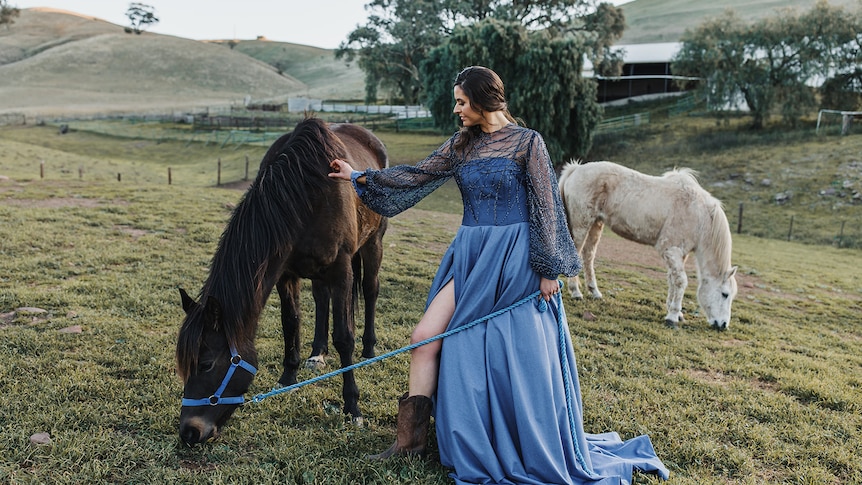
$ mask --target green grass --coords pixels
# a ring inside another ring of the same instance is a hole
[[[406,386],[408,359],[405,354],[356,371],[366,425],[356,428],[340,412],[340,378],[334,378],[240,409],[217,441],[193,449],[180,444],[176,429],[182,388],[174,373],[174,344],[182,315],[177,286],[196,293],[205,278],[220,232],[242,192],[214,188],[212,176],[201,173],[228,150],[170,141],[132,140],[75,131],[63,136],[48,127],[0,130],[0,173],[13,179],[0,182],[0,380],[0,481],[7,483],[351,483],[450,483],[446,471],[432,458],[367,462],[361,456],[384,449],[392,441],[397,398]],[[862,253],[854,250],[735,234],[733,260],[739,267],[740,290],[728,332],[712,332],[696,308],[694,274],[683,305],[688,317],[676,332],[663,326],[665,285],[662,268],[600,253],[597,263],[604,301],[565,299],[582,384],[586,428],[592,432],[617,431],[626,438],[647,432],[676,484],[860,483],[862,471],[858,458],[862,441],[862,338],[858,321],[862,305]],[[459,224],[457,190],[448,184],[417,208],[392,219],[386,238],[378,317],[378,354],[406,346],[440,257]],[[279,377],[282,345],[277,297],[273,296],[263,312],[257,342],[262,367],[248,395],[268,391]],[[418,160],[441,142],[442,137],[381,133],[395,160],[406,163]],[[747,148],[762,163],[789,156],[761,154],[813,142],[803,139]],[[744,147],[735,147],[704,158],[702,172],[718,174],[731,155],[744,156]],[[309,290],[302,297],[304,352],[310,352],[312,303]],[[623,141],[647,154],[656,152],[658,132]],[[169,163],[182,175],[170,186],[158,175]],[[51,445],[30,444],[31,434],[49,432]],[[50,167],[63,166],[66,172],[52,168],[44,180],[38,177],[38,159]],[[651,476],[636,475],[636,483],[660,483]],[[84,178],[78,179],[77,165],[87,162]],[[670,150],[686,146],[666,138]],[[41,308],[47,312],[17,311],[21,307]],[[125,173],[121,183],[114,178],[116,170]]]

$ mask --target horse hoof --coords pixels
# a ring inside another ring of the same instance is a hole
[[[355,416],[351,418],[351,422],[354,426],[359,427],[364,427],[364,417],[362,416]]]
[[[322,356],[314,356],[307,359],[305,364],[306,368],[318,372],[324,370],[326,367],[326,362]]]
[[[666,318],[665,323],[667,327],[675,330],[679,328],[678,327],[677,322],[675,322],[669,319],[667,319]]]

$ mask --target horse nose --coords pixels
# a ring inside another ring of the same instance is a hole
[[[212,436],[212,431],[209,431],[205,436],[201,429],[193,425],[188,424],[184,424],[180,426],[179,434],[183,442],[188,445],[192,445],[202,443],[208,440]]]
[[[199,430],[189,426],[185,427],[180,427],[180,435],[181,439],[185,444],[190,445],[195,444],[200,442],[200,435]]]
[[[723,331],[726,330],[728,326],[728,322],[726,321],[718,322],[720,321],[716,320],[712,322],[712,327],[719,331]]]

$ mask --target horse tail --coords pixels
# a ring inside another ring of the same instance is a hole
[[[579,166],[579,161],[573,160],[563,166],[559,179],[559,191],[562,202],[568,228],[571,234],[571,218],[568,208],[568,202],[565,189],[568,180]]]

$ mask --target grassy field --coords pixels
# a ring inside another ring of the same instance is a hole
[[[332,379],[240,409],[219,440],[193,449],[180,444],[176,430],[182,387],[174,372],[173,351],[182,314],[177,286],[196,293],[207,274],[208,264],[230,211],[243,192],[213,187],[212,161],[228,152],[258,161],[264,147],[221,148],[211,144],[121,138],[77,130],[61,137],[52,126],[0,130],[0,190],[0,356],[6,364],[0,367],[0,481],[7,483],[288,483],[307,484],[450,483],[447,473],[432,456],[371,464],[361,456],[387,447],[394,433],[395,402],[406,386],[408,358],[404,354],[356,371],[366,425],[355,428],[340,412],[340,379]],[[593,432],[616,430],[625,438],[648,433],[676,484],[862,483],[862,391],[862,284],[860,251],[734,234],[734,261],[739,267],[740,290],[728,332],[712,332],[696,308],[693,267],[684,305],[688,318],[677,332],[663,326],[665,282],[659,258],[637,256],[644,248],[606,234],[597,264],[605,301],[565,299],[583,390],[586,429]],[[454,188],[446,186],[416,208],[392,219],[386,238],[378,319],[378,354],[406,346],[440,257],[460,221]],[[736,156],[768,165],[771,151],[835,144],[816,140],[782,140],[745,151],[745,139],[704,132],[701,137],[729,140],[714,158],[698,155],[707,182]],[[264,310],[257,341],[262,366],[249,395],[268,391],[280,375],[281,345],[277,296]],[[439,136],[381,133],[395,163],[413,163],[440,143]],[[634,144],[647,161],[663,137],[655,133],[599,145],[607,153],[627,153]],[[312,305],[309,290],[303,297],[304,318],[309,322]],[[168,186],[164,173],[169,165],[175,169],[175,182]],[[663,140],[685,160],[681,142]],[[48,433],[48,445],[30,442],[37,433]],[[302,339],[310,353],[311,328],[306,324]],[[787,165],[802,166],[789,155],[774,155]],[[658,483],[652,476],[636,475],[636,483]],[[44,179],[38,173],[41,159],[47,167]],[[840,143],[859,143],[849,136]]]

